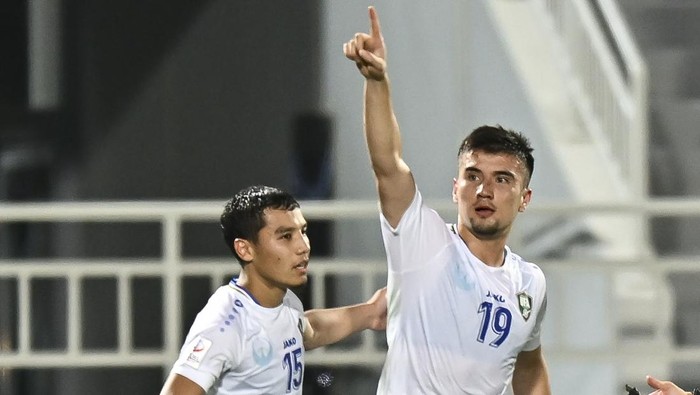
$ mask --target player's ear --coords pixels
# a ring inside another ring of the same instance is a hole
[[[254,247],[251,242],[245,239],[240,238],[236,238],[233,242],[233,246],[236,253],[242,260],[246,262],[250,262],[254,259],[255,253]]]
[[[453,178],[453,184],[452,195],[452,199],[453,203],[457,203],[458,201],[457,195],[457,191],[458,185],[457,184],[458,182],[456,178]]]
[[[520,206],[518,210],[520,212],[524,212],[528,204],[530,203],[532,195],[532,190],[529,188],[525,188],[522,194],[521,198],[521,202]]]

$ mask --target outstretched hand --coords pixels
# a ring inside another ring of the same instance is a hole
[[[655,378],[651,376],[647,376],[647,384],[656,390],[649,395],[686,395],[690,393],[683,390],[670,381],[662,381]]]
[[[387,322],[387,295],[386,297],[387,288],[383,287],[375,292],[374,294],[366,303],[374,307],[375,315],[374,319],[370,323],[369,329],[376,330],[385,330]]]
[[[375,8],[371,6],[369,8],[370,30],[369,34],[365,33],[356,33],[354,37],[343,45],[343,50],[346,57],[354,62],[361,73],[365,78],[380,81],[385,78],[386,68],[386,50],[380,26],[379,18]]]

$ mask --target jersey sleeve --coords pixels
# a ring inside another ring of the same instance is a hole
[[[389,270],[395,272],[410,271],[420,268],[435,257],[443,247],[451,242],[450,236],[445,222],[437,212],[424,205],[423,197],[416,187],[415,195],[411,203],[404,213],[396,227],[392,227],[384,216],[380,216],[382,234],[387,256]]]
[[[220,314],[211,306],[207,306],[196,318],[185,343],[181,349],[179,357],[172,368],[172,372],[179,374],[191,380],[201,387],[206,391],[219,379],[223,372],[234,368],[240,364],[243,353],[244,325],[241,324],[241,320],[226,321],[226,317]]]
[[[541,278],[542,284],[542,301],[536,317],[536,321],[534,327],[532,331],[529,339],[523,347],[523,351],[531,351],[537,349],[541,344],[540,336],[541,334],[541,326],[545,316],[547,304],[546,287],[544,276],[543,273]]]

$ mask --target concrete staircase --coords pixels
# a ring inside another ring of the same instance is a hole
[[[610,146],[614,144],[591,127],[591,119],[577,110],[576,100],[580,100],[580,82],[571,76],[569,69],[570,60],[565,55],[542,6],[537,1],[510,1],[498,0],[486,2],[494,22],[499,28],[502,40],[519,75],[542,127],[542,132],[553,147],[556,157],[575,198],[581,202],[597,202],[608,203],[633,199],[637,193],[619,169],[625,165],[612,156]],[[531,239],[532,245],[558,245],[558,251],[543,250],[544,254],[563,254],[562,247],[568,246],[578,254],[586,254],[625,259],[636,255],[647,256],[649,251],[639,247],[646,244],[643,224],[640,219],[629,215],[607,215],[560,219],[560,226],[547,226],[553,230],[542,235],[549,241]],[[592,238],[597,248],[589,248]],[[572,237],[571,230],[576,230],[578,237]],[[576,247],[577,242],[583,243],[584,249]],[[562,237],[558,244],[556,237]]]
[[[620,142],[609,139],[603,125],[597,124],[595,112],[581,111],[585,77],[579,77],[572,72],[578,59],[569,59],[564,43],[557,37],[553,21],[549,19],[543,1],[512,1],[497,0],[487,2],[490,13],[526,89],[532,106],[537,113],[545,135],[552,145],[575,198],[580,202],[633,202],[640,196],[646,196],[622,169],[626,166],[645,175],[646,164],[643,159],[626,163],[611,153]],[[597,347],[616,347],[620,350],[648,347],[669,348],[672,342],[671,328],[675,306],[671,289],[667,283],[655,278],[655,274],[629,265],[622,265],[610,275],[590,272],[578,279],[553,276],[550,297],[574,302],[563,309],[591,306],[614,306],[612,317],[596,322],[607,327],[606,331],[598,331],[583,324],[568,341],[552,341],[556,345],[583,350],[593,350]],[[532,225],[528,233],[533,236],[525,240],[525,248],[549,258],[572,257],[587,260],[598,258],[632,260],[653,256],[653,248],[647,234],[647,224],[640,215],[607,215],[601,216],[559,218],[558,222]],[[580,393],[604,393],[622,382],[635,383],[651,370],[661,375],[669,373],[670,366],[660,361],[641,360],[622,366],[613,366],[591,362],[576,364],[558,363],[554,369],[558,370],[552,377],[574,375],[580,383],[582,377],[595,376],[593,388],[577,388]],[[600,295],[590,291],[590,284],[607,284],[611,289],[611,293]],[[549,319],[567,321],[567,314],[555,310]],[[599,97],[584,97],[595,108]],[[646,134],[641,134],[638,144],[646,144]],[[601,107],[603,111],[613,104],[605,102]],[[601,334],[596,340],[590,340],[597,333]],[[588,290],[584,296],[580,290]],[[582,297],[585,301],[577,304]]]

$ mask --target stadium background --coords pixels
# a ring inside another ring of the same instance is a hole
[[[328,1],[230,1],[119,3],[101,1],[12,0],[1,14],[3,61],[0,76],[0,301],[0,392],[4,394],[122,394],[158,392],[182,330],[215,286],[236,268],[221,240],[214,220],[224,200],[245,184],[262,183],[286,187],[308,203],[303,206],[312,223],[315,276],[309,289],[300,291],[309,305],[334,305],[359,302],[381,283],[383,254],[376,218],[375,192],[361,133],[361,78],[341,54],[341,44],[355,32],[367,30],[366,4]],[[425,195],[452,219],[449,198],[457,145],[467,130],[484,123],[498,123],[528,133],[536,148],[533,207],[519,222],[510,244],[518,253],[541,265],[549,277],[550,305],[544,338],[555,393],[620,393],[624,382],[641,386],[643,374],[652,373],[690,387],[698,385],[700,366],[700,265],[697,134],[700,112],[698,4],[692,1],[607,1],[463,0],[438,4],[377,2],[389,50],[396,109],[404,136],[405,154]],[[382,337],[364,334],[308,359],[305,394],[372,394],[384,348]],[[606,123],[618,101],[632,122]],[[589,36],[602,52],[582,52],[574,38]],[[181,305],[172,303],[173,290],[180,290]],[[182,322],[173,325],[171,305]],[[593,77],[576,73],[593,69]]]

